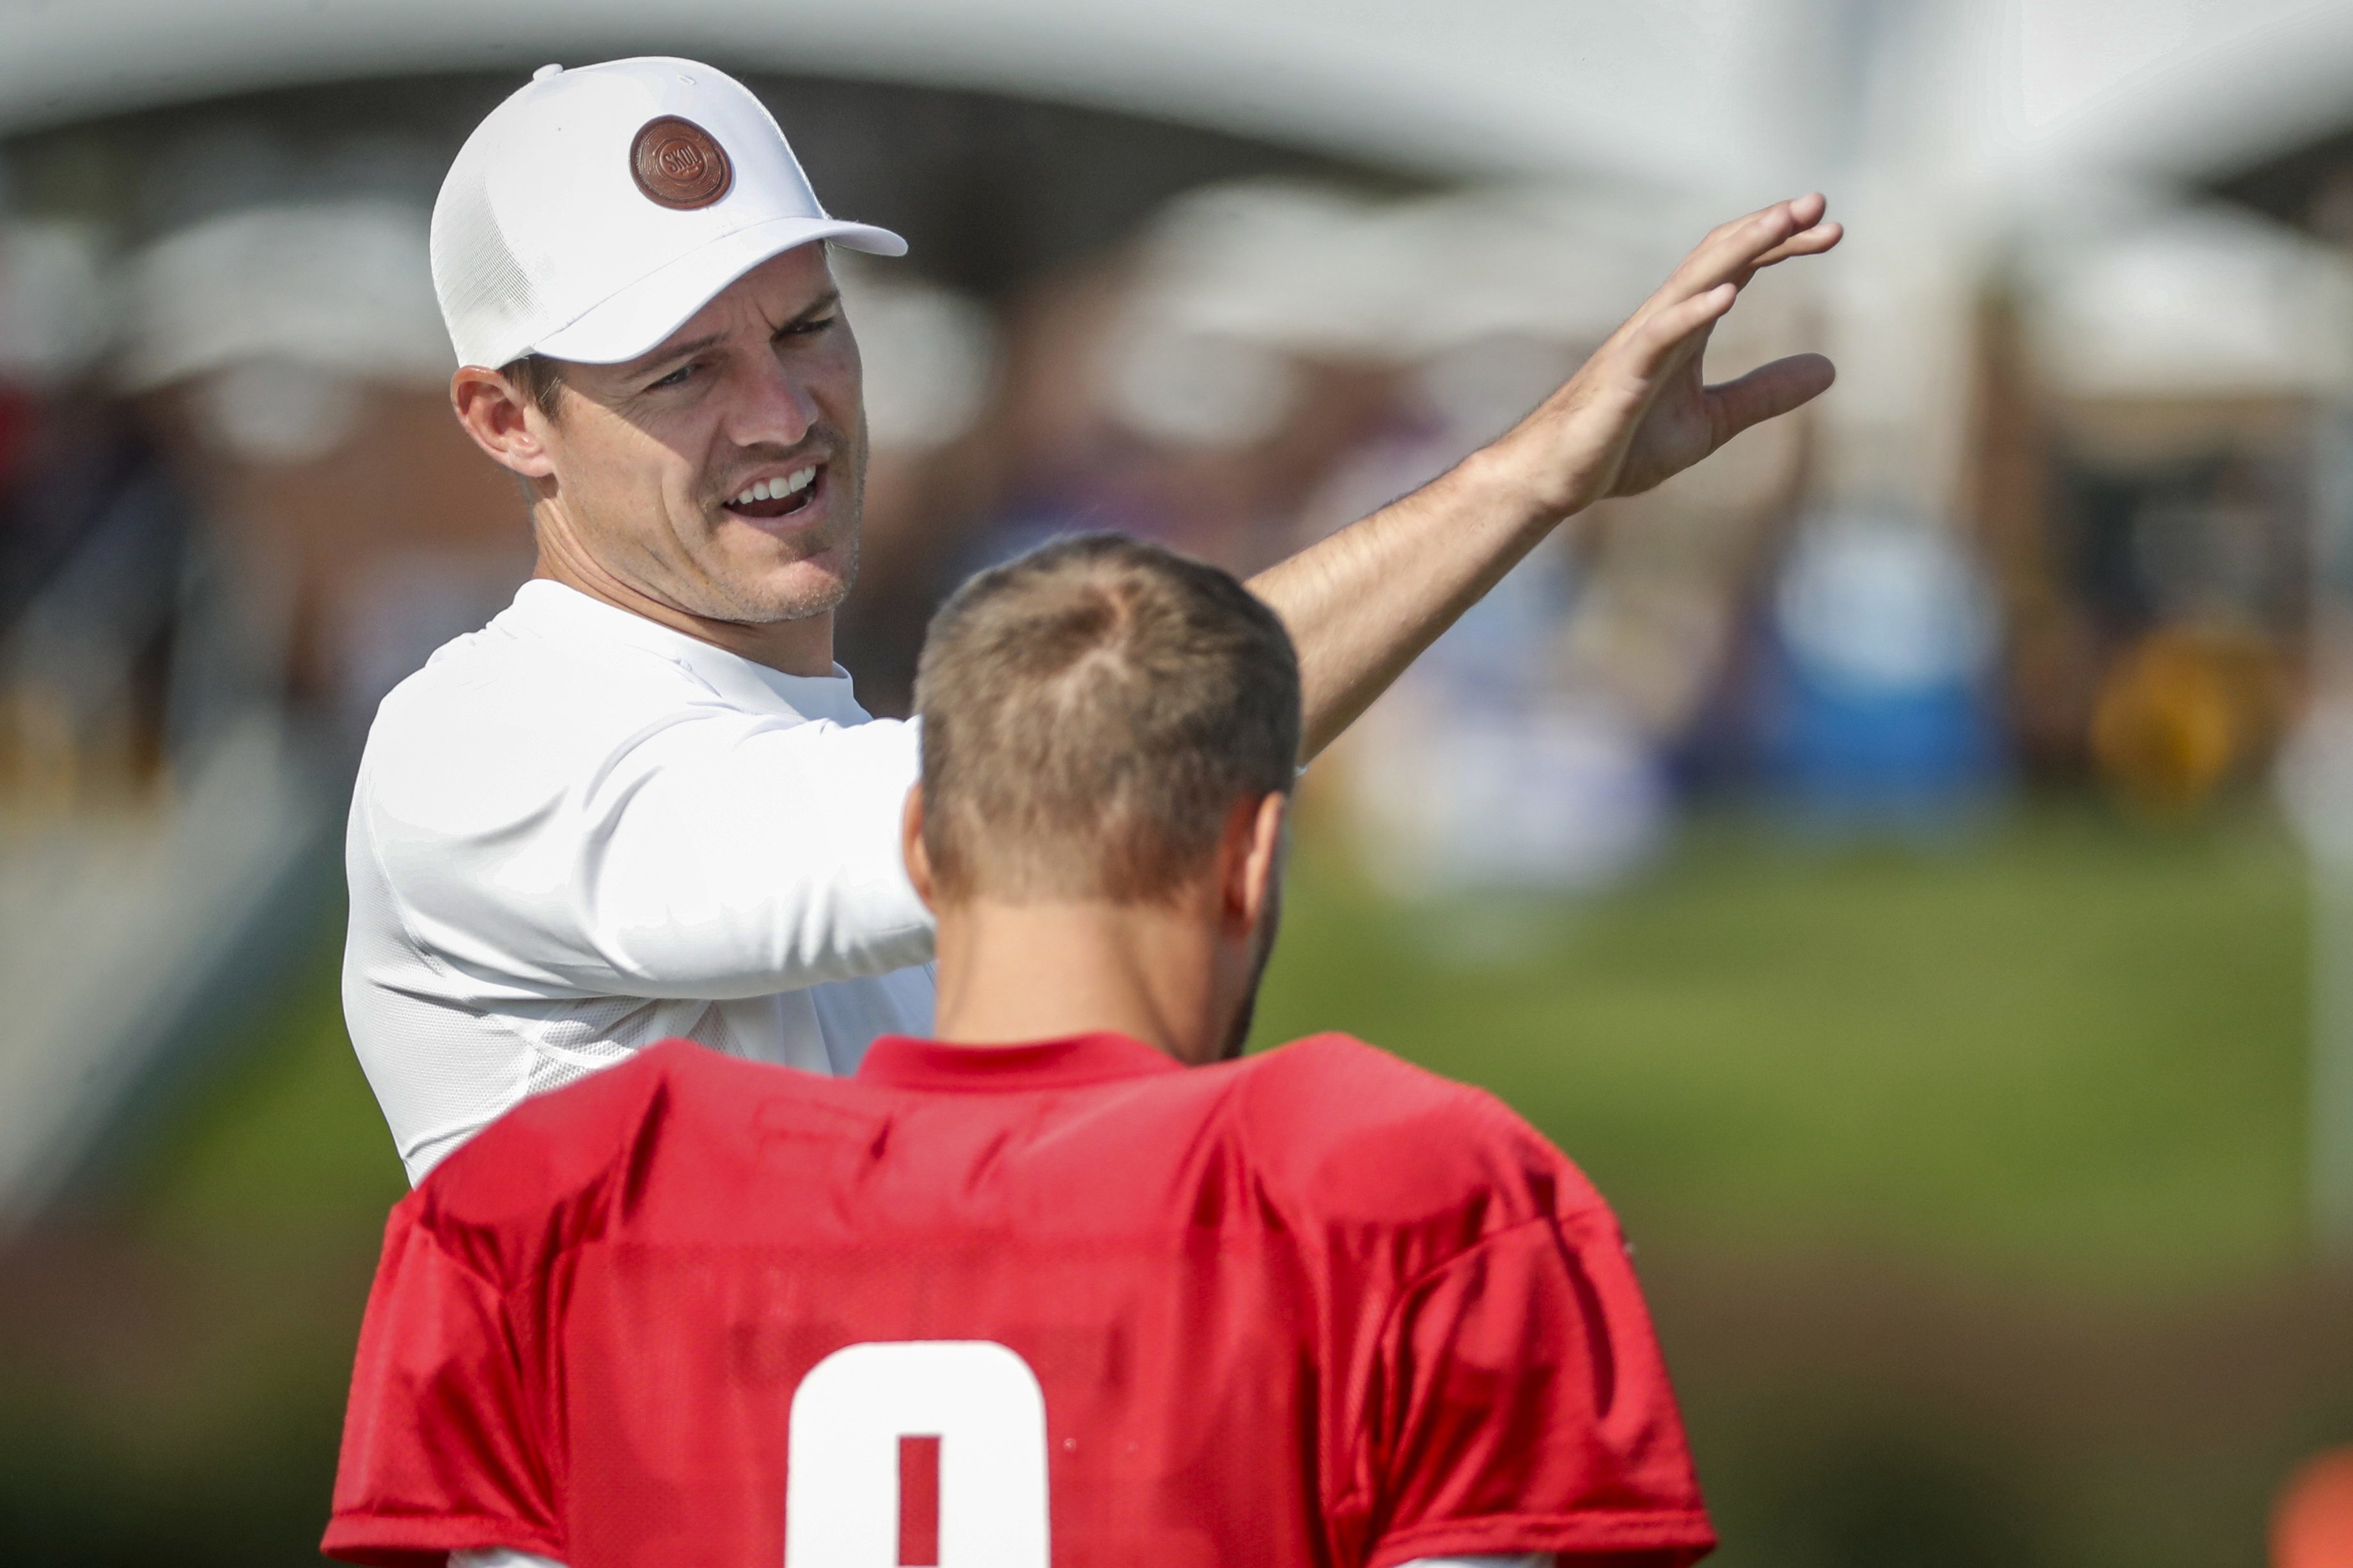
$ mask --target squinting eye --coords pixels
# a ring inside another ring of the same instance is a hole
[[[786,333],[792,335],[809,335],[824,331],[838,321],[839,318],[837,314],[793,323],[785,329]]]
[[[694,363],[689,363],[647,384],[649,390],[682,384],[697,367]]]

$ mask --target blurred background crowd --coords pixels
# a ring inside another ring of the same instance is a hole
[[[1412,489],[1505,428],[1571,371],[1713,222],[1817,187],[1852,232],[1835,257],[1760,277],[1711,346],[1713,374],[1819,347],[1842,372],[1821,403],[1538,550],[1309,774],[1297,895],[1261,1039],[1342,1026],[1512,1098],[1617,1195],[1638,1239],[1733,1564],[2253,1563],[2344,1531],[2346,1474],[2324,1457],[2353,1433],[2353,5],[2181,0],[1794,0],[1103,6],[1067,0],[628,5],[95,1],[0,17],[0,1555],[23,1563],[299,1562],[322,1522],[339,1398],[377,1227],[400,1176],[335,1015],[342,810],[374,705],[440,643],[494,615],[532,566],[523,501],[454,426],[425,240],[438,177],[470,128],[535,65],[654,50],[708,58],[763,94],[833,211],[905,233],[908,260],[836,257],[867,369],[872,445],[863,565],[839,649],[871,710],[902,714],[927,615],[969,572],[1064,530],[1113,527],[1250,571]]]

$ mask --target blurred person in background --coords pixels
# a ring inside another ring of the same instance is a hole
[[[364,142],[319,150],[299,176],[290,171],[262,189],[275,197],[190,215],[129,258],[117,380],[138,394],[199,498],[222,591],[234,595],[246,676],[264,701],[278,700],[353,751],[383,695],[443,642],[476,626],[510,599],[532,562],[512,516],[512,489],[485,469],[446,415],[448,364],[425,255],[428,210],[406,186],[408,158],[370,181]],[[261,136],[200,138],[166,169],[171,195],[187,204],[196,172],[256,174],[291,156]]]
[[[824,1082],[674,1043],[517,1112],[435,1171],[395,1212],[361,1346],[327,1551],[359,1563],[402,1563],[449,1552],[457,1568],[775,1561],[792,1563],[1215,1564],[1682,1568],[1714,1544],[1672,1394],[1617,1221],[1578,1169],[1497,1100],[1330,1033],[1237,1062],[1279,922],[1287,808],[1301,746],[1300,667],[1280,620],[1230,575],[1144,542],[1098,533],[1060,542],[971,581],[934,619],[919,675],[923,763],[902,828],[913,883],[939,917],[938,1037],[879,1040],[850,1083]]]
[[[859,705],[875,714],[902,718],[912,710],[914,670],[923,626],[953,583],[940,580],[944,564],[955,559],[976,520],[987,511],[1003,457],[987,422],[1005,384],[1003,333],[996,311],[969,294],[908,276],[903,269],[845,250],[829,258],[846,313],[856,321],[870,458],[860,502],[860,565],[854,610],[837,617],[835,659],[856,672]]]
[[[827,245],[897,255],[897,237],[826,215],[766,110],[731,78],[691,60],[643,58],[539,74],[483,121],[454,162],[433,216],[434,281],[459,363],[451,392],[459,422],[530,496],[539,551],[536,576],[485,630],[456,640],[385,699],[372,730],[352,805],[344,1005],[353,1040],[413,1180],[510,1106],[671,1037],[818,1071],[850,1072],[878,1035],[925,1032],[933,1012],[932,921],[899,864],[895,822],[916,767],[916,730],[868,718],[833,658],[834,614],[856,573],[867,439],[858,350],[829,270]],[[1507,434],[1418,491],[1251,579],[1298,643],[1306,698],[1303,760],[1323,749],[1435,637],[1562,521],[1605,496],[1645,489],[1830,384],[1828,361],[1800,354],[1712,388],[1699,375],[1707,334],[1757,268],[1838,243],[1820,196],[1802,197],[1717,228],[1572,378]]]
[[[1440,638],[1350,735],[1338,777],[1368,879],[1393,894],[1408,898],[1593,890],[1631,873],[1662,839],[1667,810],[1664,784],[1651,750],[1590,679],[1576,682],[1562,645],[1587,597],[1571,542],[1557,536],[1529,555]],[[1575,365],[1564,347],[1522,333],[1494,334],[1451,347],[1418,368],[1409,384],[1408,416],[1352,456],[1317,499],[1305,528],[1328,531],[1387,494],[1403,493],[1443,472],[1510,425]],[[1474,952],[1496,934],[1487,921],[1449,921],[1447,939]]]
[[[51,818],[90,805],[142,801],[166,773],[174,722],[167,669],[184,656],[184,590],[194,545],[191,500],[132,405],[105,389],[98,374],[114,302],[94,236],[82,225],[0,222],[0,817]]]

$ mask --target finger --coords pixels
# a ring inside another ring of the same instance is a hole
[[[1731,308],[1739,291],[1729,281],[1687,300],[1663,306],[1641,324],[1630,345],[1637,373],[1649,379],[1661,375],[1677,357]]]
[[[1705,393],[1715,446],[1720,446],[1747,428],[1796,409],[1828,389],[1835,380],[1835,367],[1826,356],[1807,353],[1772,362],[1730,382],[1707,388]]]
[[[1743,281],[1762,258],[1795,237],[1822,225],[1826,201],[1819,193],[1775,204],[1714,232],[1694,250],[1678,271],[1694,291],[1726,281]]]
[[[1819,224],[1827,209],[1826,198],[1819,192],[1774,203],[1754,212],[1715,226],[1694,248],[1694,255],[1736,241],[1745,232],[1760,226],[1785,226],[1791,233]]]
[[[1843,237],[1842,226],[1834,222],[1818,224],[1781,242],[1751,264],[1751,271],[1759,269],[1796,257],[1821,254],[1834,247]]]
[[[1637,327],[1651,315],[1724,283],[1744,284],[1767,254],[1820,226],[1827,200],[1817,193],[1776,204],[1713,229],[1683,259],[1657,291],[1638,309],[1629,325]]]

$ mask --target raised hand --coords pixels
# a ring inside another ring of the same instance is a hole
[[[1705,458],[1744,429],[1799,407],[1830,386],[1835,373],[1828,358],[1809,353],[1772,362],[1733,381],[1710,387],[1701,380],[1702,357],[1709,334],[1755,272],[1786,259],[1825,252],[1840,242],[1841,226],[1825,220],[1826,199],[1818,194],[1785,201],[1715,229],[1689,254],[1660,289],[1546,402],[1484,454],[1532,510],[1562,518],[1604,497],[1639,493]]]
[[[1781,360],[1717,387],[1701,382],[1701,357],[1710,331],[1757,269],[1790,258],[1824,252],[1840,241],[1840,226],[1824,221],[1824,198],[1810,195],[1782,203],[1713,231],[1578,372],[1508,434],[1429,485],[1259,574],[1249,584],[1282,616],[1300,652],[1306,721],[1303,754],[1312,757],[1372,701],[1411,660],[1567,516],[1607,496],[1637,493],[1700,460],[1748,426],[1799,406],[1831,384],[1831,363],[1813,353]]]

